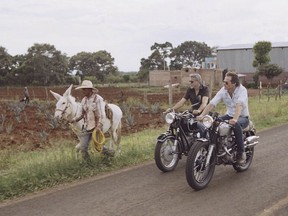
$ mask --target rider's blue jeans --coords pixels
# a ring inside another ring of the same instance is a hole
[[[233,128],[235,136],[235,140],[237,144],[238,151],[239,153],[243,153],[244,151],[244,147],[243,136],[243,131],[242,129],[246,128],[249,124],[249,118],[247,117],[242,117],[240,116],[237,121]],[[228,120],[234,118],[228,115],[223,115],[225,116],[218,117],[221,118],[223,120]]]
[[[201,122],[197,122],[197,127],[200,134],[199,134],[202,139],[204,136],[205,127]]]

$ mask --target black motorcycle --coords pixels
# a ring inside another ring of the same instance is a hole
[[[181,113],[177,113],[173,111],[168,113],[166,113],[165,120],[169,125],[168,130],[160,135],[157,139],[157,143],[155,147],[154,156],[155,161],[157,166],[161,171],[166,172],[173,171],[177,165],[182,156],[183,155],[187,156],[190,149],[195,140],[200,137],[199,129],[198,128],[196,118],[189,110],[187,110]]]
[[[186,179],[188,183],[193,189],[198,190],[204,189],[208,185],[212,178],[215,170],[215,165],[232,165],[234,169],[238,172],[246,171],[250,166],[252,162],[254,153],[254,147],[258,142],[259,136],[256,136],[256,130],[253,125],[252,121],[249,121],[249,126],[243,129],[243,133],[244,147],[246,155],[246,160],[244,164],[238,164],[236,160],[237,149],[237,145],[235,142],[235,136],[233,130],[233,126],[226,121],[218,117],[218,113],[209,114],[211,115],[206,115],[203,119],[203,124],[205,127],[206,138],[197,139],[191,148],[188,155],[186,163]]]

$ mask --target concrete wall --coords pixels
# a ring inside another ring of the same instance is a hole
[[[162,86],[169,85],[169,81],[171,80],[171,84],[178,83],[182,86],[188,86],[190,78],[189,75],[193,73],[199,73],[201,76],[204,83],[210,87],[214,88],[222,85],[223,78],[222,74],[222,70],[206,69],[196,69],[198,70],[190,69],[184,69],[182,70],[168,71],[158,70],[150,71],[149,74],[149,82],[150,86]]]

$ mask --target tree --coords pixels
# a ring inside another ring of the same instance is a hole
[[[153,70],[164,70],[164,66],[163,57],[158,50],[155,50],[149,57],[148,59],[150,63],[150,68],[148,69]]]
[[[86,52],[82,52],[78,53],[70,58],[69,65],[69,69],[72,71],[81,72],[83,76],[96,76],[94,77],[102,83],[109,74],[114,75],[118,74],[118,68],[114,66],[114,58],[112,58],[111,54],[104,50],[105,51],[100,51],[92,53]]]
[[[154,50],[153,52],[147,59],[143,58],[141,60],[140,65],[141,63],[140,69],[138,73],[138,77],[140,81],[147,81],[149,77],[149,71],[152,70],[163,70],[164,68],[164,64],[163,57],[158,50]]]
[[[25,55],[17,55],[12,57],[12,69],[8,76],[6,78],[6,83],[9,85],[13,85],[26,84],[28,83],[23,80],[26,80],[25,74],[22,73],[22,69],[24,65],[25,67],[26,57]]]
[[[171,68],[174,69],[179,70],[183,68],[185,66],[195,67],[196,64],[201,65],[203,61],[204,63],[205,57],[213,55],[212,54],[212,50],[209,46],[204,43],[205,42],[201,43],[194,41],[186,41],[174,49],[173,50],[170,56],[173,60],[171,62]]]
[[[4,47],[0,46],[0,83],[2,86],[5,82],[6,84],[6,78],[9,74],[11,72],[12,66],[12,57],[7,51]]]
[[[149,58],[147,59],[143,58],[142,57],[140,65],[141,63],[140,69],[137,75],[139,80],[143,82],[143,81],[147,81],[149,77],[149,71],[152,70],[153,70],[151,64],[152,64],[150,59]]]
[[[109,75],[117,75],[118,73],[118,69],[115,65],[114,67],[114,59],[111,55],[111,54],[104,50],[102,50],[95,53],[94,52],[94,57],[96,60],[99,70],[94,72],[96,72],[95,77],[101,81],[105,81],[105,77]]]
[[[271,42],[264,41],[260,41],[256,43],[255,44],[253,47],[253,51],[255,55],[255,57],[253,61],[252,66],[256,68],[256,72],[253,78],[254,81],[257,85],[259,81],[259,77],[260,67],[265,65],[269,63],[270,62],[270,58],[269,53],[271,51],[272,47]]]
[[[18,75],[23,84],[28,85],[26,84],[43,85],[61,84],[65,83],[65,77],[68,76],[68,60],[66,56],[56,49],[53,45],[47,44],[39,44],[35,43],[33,46],[28,49],[28,53],[23,57],[25,61],[21,63],[16,69]]]
[[[94,63],[95,61],[93,58],[93,57],[92,53],[86,52],[80,52],[73,56],[69,59],[69,70],[72,71],[76,71],[76,73],[78,73],[84,76],[89,76],[93,75],[93,71],[98,70],[98,69]]]
[[[158,43],[153,43],[155,44],[151,46],[151,51],[153,51],[153,54],[151,54],[155,57],[156,55],[158,58],[154,58],[159,62],[159,56],[160,57],[162,61],[161,64],[158,64],[158,69],[163,68],[164,71],[166,67],[167,69],[168,67],[166,60],[170,55],[173,49],[173,47],[171,43],[170,42],[166,42],[162,44]]]
[[[270,82],[271,82],[273,78],[279,75],[283,72],[283,69],[278,66],[279,65],[273,64],[265,64],[267,65],[263,65],[259,67],[259,73],[257,74],[265,76],[269,81]]]
[[[272,47],[271,42],[263,41],[258,41],[253,47],[253,51],[255,55],[252,66],[256,68],[262,65],[267,64],[270,62],[270,58],[269,53],[271,51]]]

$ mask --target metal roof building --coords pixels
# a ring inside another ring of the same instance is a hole
[[[227,68],[230,70],[234,70],[238,73],[253,73],[257,70],[252,65],[254,59],[254,55],[253,48],[254,44],[240,44],[236,45],[233,45],[225,47],[221,47],[217,49],[217,69],[223,69]],[[288,42],[279,42],[275,43],[272,43],[272,48],[269,54],[270,58],[270,64],[277,64],[279,67],[283,68],[285,72],[288,72]]]

